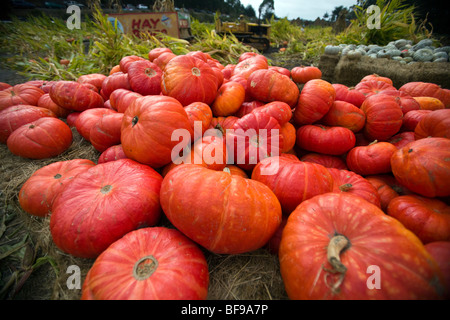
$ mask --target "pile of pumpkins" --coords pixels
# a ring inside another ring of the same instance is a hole
[[[424,39],[415,44],[410,40],[401,39],[389,42],[386,46],[374,45],[359,45],[351,44],[329,45],[325,47],[324,53],[331,55],[339,55],[346,56],[351,59],[357,59],[363,56],[367,56],[371,58],[382,58],[395,60],[402,64],[412,64],[416,62],[449,62],[450,46],[436,46],[432,39]]]
[[[450,219],[450,91],[434,83],[410,82],[397,89],[389,78],[373,74],[361,79],[355,87],[324,81],[320,70],[313,66],[299,66],[290,70],[272,65],[259,53],[243,53],[236,64],[223,65],[207,54],[199,51],[177,56],[167,48],[151,49],[147,57],[126,56],[107,74],[85,74],[74,81],[31,81],[13,86],[4,83],[0,92],[0,138],[13,155],[31,159],[46,159],[62,154],[72,145],[74,129],[99,152],[98,162],[81,159],[56,161],[37,170],[21,187],[18,199],[23,210],[34,216],[50,218],[50,230],[55,245],[67,254],[95,261],[83,282],[82,299],[207,299],[210,273],[203,250],[221,254],[239,254],[265,247],[279,257],[281,275],[290,299],[448,299],[449,288]],[[164,214],[174,227],[158,225]]]

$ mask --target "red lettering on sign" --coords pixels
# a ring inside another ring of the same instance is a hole
[[[147,19],[145,19],[142,25],[142,28],[151,28],[150,21]]]
[[[132,22],[132,29],[140,29],[141,20],[140,19],[138,20],[133,19]]]
[[[153,24],[153,28],[156,28],[157,24],[160,20],[159,18],[156,20],[150,19]]]

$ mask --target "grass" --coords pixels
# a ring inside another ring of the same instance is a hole
[[[2,57],[0,62],[4,68],[13,69],[31,79],[54,80],[76,80],[80,75],[92,73],[108,74],[112,67],[118,64],[122,57],[131,54],[146,57],[150,50],[157,47],[168,47],[176,54],[184,54],[190,51],[204,51],[224,65],[237,63],[240,53],[257,50],[242,43],[233,35],[220,36],[214,33],[214,23],[202,23],[192,17],[191,29],[194,39],[190,42],[161,34],[157,36],[143,35],[139,38],[133,35],[121,34],[100,9],[94,7],[92,17],[83,17],[81,28],[69,30],[63,20],[42,15],[29,17],[26,21],[15,19],[9,24],[0,24],[0,52]],[[326,45],[345,43],[368,44],[385,44],[390,41],[403,38],[415,41],[431,37],[431,32],[425,28],[425,22],[417,23],[414,17],[414,7],[408,7],[403,4],[403,0],[378,0],[377,4],[381,9],[381,29],[367,29],[368,16],[362,7],[356,7],[356,17],[345,31],[336,35],[330,27],[308,26],[304,28],[293,24],[286,18],[275,20],[273,17],[267,22],[271,24],[271,45],[276,48],[284,47],[284,51],[276,54],[281,61],[291,54],[311,64],[317,64]],[[61,59],[71,60],[68,65],[59,63]]]

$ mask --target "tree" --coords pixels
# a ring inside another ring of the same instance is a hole
[[[259,7],[259,12],[258,19],[264,19],[262,20],[270,19],[271,17],[274,13],[274,0],[263,0]]]

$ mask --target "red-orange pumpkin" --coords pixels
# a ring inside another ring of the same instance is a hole
[[[336,94],[335,100],[340,101],[344,101],[352,104],[359,108],[362,104],[364,101],[366,97],[363,93],[357,90],[353,87],[348,87],[342,84],[333,84],[331,85],[335,88]]]
[[[329,110],[334,102],[336,93],[334,87],[327,81],[320,79],[315,79],[307,82],[304,86],[299,96],[297,104],[294,111],[294,120],[297,125],[311,124],[322,118]]]
[[[340,193],[347,193],[351,194],[356,195],[377,206],[377,207],[381,207],[380,196],[374,186],[367,180],[362,176],[352,171],[346,170],[344,169],[328,168],[329,172],[333,178],[334,183],[333,186],[333,192]]]
[[[414,130],[414,136],[416,140],[428,137],[439,137],[450,138],[450,109],[442,109],[440,110],[435,110],[427,114],[421,118]]]
[[[337,156],[323,154],[317,153],[308,153],[300,157],[300,161],[303,161],[315,163],[322,165],[327,168],[331,168],[342,169],[348,170],[348,168],[345,161],[341,157]]]
[[[206,104],[202,102],[194,102],[184,107],[185,112],[186,111],[192,130],[195,130],[195,122],[200,120],[201,124],[201,134],[203,135],[210,125],[213,118],[213,114],[211,108]]]
[[[209,281],[208,265],[203,253],[198,246],[177,230],[163,227],[155,227],[151,228],[144,228],[130,232],[107,248],[95,261],[88,273],[82,287],[82,300],[203,300],[207,297]]]
[[[125,111],[132,102],[136,99],[140,97],[142,97],[142,95],[136,92],[126,89],[124,89],[120,88],[113,91],[110,96],[108,101],[110,101],[110,104],[113,109],[119,112],[124,113]]]
[[[101,95],[94,91],[89,89],[88,87],[75,81],[58,81],[53,84],[49,92],[51,99],[59,106],[68,110],[77,111],[81,112],[88,109],[94,108],[98,108],[103,107],[104,101]]]
[[[424,245],[426,249],[436,261],[443,275],[446,292],[445,300],[450,299],[450,241],[437,241],[435,242],[431,242]]]
[[[441,100],[445,107],[448,108],[450,107],[450,91],[443,89],[438,85],[434,83],[416,81],[418,82],[409,82],[400,87],[398,91],[402,91],[413,97],[433,97]]]
[[[344,127],[316,125],[303,125],[298,128],[297,133],[296,144],[298,147],[308,151],[331,155],[342,155],[354,147],[356,141],[355,134],[349,129]]]
[[[125,154],[121,145],[122,144],[117,144],[119,145],[114,145],[108,148],[103,152],[102,152],[97,161],[98,165],[99,164],[106,162],[118,160],[127,158]]]
[[[247,89],[250,95],[256,100],[268,103],[268,102],[281,101],[286,103],[293,108],[296,104],[299,96],[299,90],[296,84],[287,76],[272,70],[267,69],[255,70],[250,74],[247,80]]]
[[[416,234],[423,243],[427,243],[437,241],[450,241],[450,207],[444,202],[434,198],[428,198],[417,195],[404,195],[392,199],[387,208],[387,213],[398,220],[407,228]]]
[[[29,84],[23,83],[25,84],[18,84],[0,91],[0,111],[8,107],[18,105],[32,105],[36,106],[39,99],[44,93],[40,88]]]
[[[363,131],[367,138],[371,140],[385,141],[397,133],[398,133],[402,125],[403,113],[395,97],[377,94],[367,97],[360,108],[366,115],[366,122]]]
[[[213,69],[205,62],[192,56],[184,55],[180,55],[170,60],[163,70],[161,86],[163,94],[175,98],[184,106],[194,102],[203,102],[209,105],[213,102],[216,96],[218,88],[218,79]]]
[[[104,100],[108,100],[113,91],[117,90],[118,89],[124,89],[131,90],[131,87],[129,81],[129,76],[128,74],[121,71],[120,72],[116,72],[106,78],[105,79],[102,84],[102,88],[100,92]]]
[[[27,180],[20,189],[18,198],[21,208],[28,213],[36,216],[43,217],[48,215],[51,211],[52,205],[57,195],[61,192],[65,185],[71,181],[78,174],[87,170],[95,165],[95,163],[86,159],[74,159],[72,160],[60,161],[49,164],[35,171]]]
[[[39,99],[37,103],[37,107],[45,108],[50,110],[54,113],[56,117],[61,118],[66,118],[71,111],[63,108],[58,105],[53,101],[48,93],[44,93]]]
[[[281,273],[288,296],[292,299],[333,300],[356,300],[360,299],[399,300],[437,299],[441,298],[442,278],[437,265],[420,240],[397,220],[388,216],[376,206],[360,198],[350,194],[327,193],[308,200],[299,205],[289,217],[282,236],[279,253]]]
[[[349,169],[354,172],[363,176],[368,175],[387,173],[391,172],[391,167],[390,160],[392,155],[397,151],[397,147],[388,142],[375,142],[365,146],[360,146],[352,148],[348,153],[346,157],[346,162]]]
[[[51,110],[44,108],[34,106],[30,105],[18,105],[16,106],[12,106],[0,111],[0,143],[6,144],[8,138],[12,132],[21,126],[25,124],[30,123],[40,118],[45,117],[57,117]]]
[[[281,127],[276,119],[265,113],[255,113],[253,112],[236,121],[233,126],[233,130],[226,134],[226,141],[228,150],[233,153],[233,157],[229,157],[230,162],[234,159],[233,163],[245,170],[251,170],[262,159],[280,154],[283,149],[284,141],[280,131]]]
[[[89,136],[89,140],[94,147],[97,151],[102,152],[111,146],[116,145],[121,143],[121,128],[123,117],[123,113],[114,113],[110,114],[107,114],[98,119],[98,120],[91,128]]]
[[[413,110],[404,115],[402,124],[401,131],[410,131],[414,132],[415,128],[421,119],[421,118],[427,114],[432,112],[432,110]]]
[[[281,223],[281,209],[279,201],[270,189],[260,182],[222,171],[211,170],[198,165],[184,164],[169,171],[162,183],[160,196],[162,209],[172,224],[187,236],[208,250],[219,254],[235,254],[247,252],[261,248],[273,235]]]
[[[412,142],[394,153],[391,158],[391,164],[392,172],[397,180],[403,185],[412,191],[426,197],[445,197],[450,195],[450,139],[438,137],[420,139]]]
[[[236,76],[240,76],[246,79],[255,71],[262,69],[268,69],[268,62],[266,57],[260,54],[259,54],[254,55],[254,56],[246,58],[239,62],[238,63],[233,69],[231,77],[232,78]]]
[[[143,95],[157,95],[161,93],[161,84],[162,72],[160,68],[155,64],[147,60],[138,60],[130,63],[127,70],[129,83],[132,90]]]
[[[292,68],[290,73],[293,81],[297,83],[303,84],[310,80],[315,79],[320,79],[322,78],[322,74],[321,70],[317,67],[313,66],[299,66]]]
[[[359,83],[354,88],[364,94],[366,98],[377,94],[386,90],[396,90],[396,88],[384,81],[372,80],[366,80],[368,81],[363,81]]]
[[[147,61],[147,60],[139,56],[133,55],[130,55],[122,57],[119,63],[120,69],[123,73],[128,73],[130,65],[135,62],[138,61]]]
[[[106,75],[98,73],[91,73],[93,74],[80,75],[82,76],[78,77],[77,82],[81,83],[82,84],[88,83],[94,85],[99,91],[102,87],[102,84],[106,77]]]
[[[127,109],[124,113],[121,130],[121,141],[123,149],[127,157],[156,168],[162,167],[172,161],[172,151],[174,147],[178,145],[181,149],[190,144],[193,133],[189,119],[181,103],[171,97],[160,95],[161,96],[150,95],[136,99]],[[182,141],[172,139],[172,135],[175,129],[183,130],[182,134],[186,132],[190,134],[188,140],[185,140],[183,135],[178,138]]]
[[[21,157],[32,159],[44,159],[56,156],[64,152],[71,146],[73,137],[72,132],[68,125],[60,119],[52,117],[43,117],[22,126],[13,131],[8,138],[7,143],[8,149],[14,154]]]
[[[320,194],[333,191],[333,178],[326,168],[321,165],[309,162],[304,162],[285,156],[278,156],[265,159],[258,163],[253,170],[251,178],[266,185],[272,190],[279,200],[285,215],[288,215],[303,201]]]
[[[90,141],[90,133],[93,126],[105,115],[116,114],[117,112],[113,110],[105,108],[95,108],[89,109],[84,111],[79,114],[75,122],[75,127],[77,131],[86,141]]]
[[[161,175],[149,166],[138,163],[130,159],[122,159],[97,165],[76,176],[61,192],[52,205],[52,212],[50,222],[50,229],[55,245],[65,252],[77,257],[88,258],[95,258],[114,242],[129,232],[143,226],[153,226],[158,222],[161,214],[159,195],[162,179]]]
[[[366,115],[361,109],[350,103],[343,101],[335,100],[329,110],[319,121],[321,123],[328,126],[341,126],[349,129],[355,133],[360,131],[364,127]]]
[[[245,97],[245,90],[243,86],[239,82],[233,81],[228,81],[220,86],[218,90],[214,101],[211,106],[212,111],[214,116],[228,116],[234,114],[240,107],[244,101]]]

